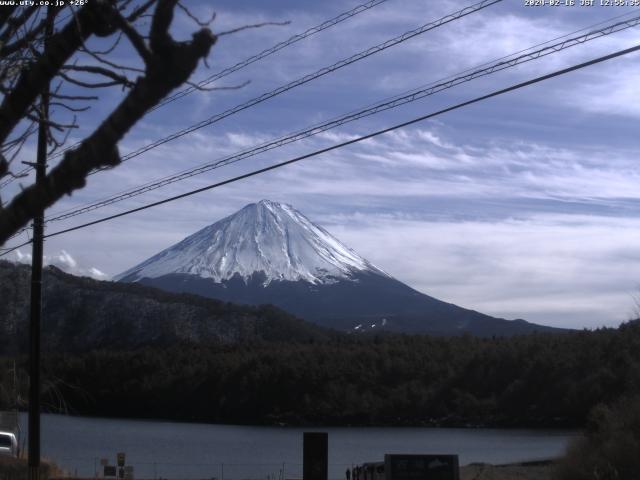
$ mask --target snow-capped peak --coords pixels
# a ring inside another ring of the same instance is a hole
[[[238,275],[246,280],[256,272],[263,272],[266,277],[265,284],[280,280],[298,281],[302,280],[314,283],[331,283],[342,278],[349,278],[353,273],[366,271],[388,276],[384,272],[374,266],[339,241],[325,230],[312,222],[291,206],[266,200],[246,206],[237,212],[201,230],[134,267],[116,276],[115,280],[137,281],[143,278],[155,278],[174,273],[190,274],[220,282]]]

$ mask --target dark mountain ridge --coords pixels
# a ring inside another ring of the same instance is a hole
[[[100,348],[124,350],[148,346],[172,345],[183,342],[200,344],[213,343],[232,343],[258,341],[303,341],[327,339],[334,333],[303,321],[273,306],[239,306],[190,294],[176,294],[141,285],[101,281],[69,275],[54,267],[47,267],[44,272],[43,293],[43,349],[55,351],[84,351]],[[0,352],[13,353],[26,351],[28,328],[30,267],[0,260]]]
[[[444,336],[468,333],[480,336],[507,336],[539,332],[563,332],[564,330],[530,323],[523,320],[512,321],[487,315],[430,297],[415,290],[398,280],[367,272],[353,273],[350,280],[324,284],[310,284],[304,281],[273,281],[265,286],[264,275],[259,271],[246,280],[237,276],[222,282],[187,274],[172,274],[154,278],[142,278],[139,283],[174,292],[188,292],[207,297],[240,304],[255,305],[271,303],[294,315],[323,326],[343,331],[370,331],[383,330],[402,333],[419,333]]]

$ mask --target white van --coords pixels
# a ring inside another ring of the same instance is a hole
[[[18,444],[16,436],[13,432],[4,431],[0,431],[0,455],[6,455],[14,457],[18,457]]]

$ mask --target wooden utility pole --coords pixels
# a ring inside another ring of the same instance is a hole
[[[41,334],[42,288],[43,253],[44,233],[44,208],[34,216],[33,227],[32,260],[30,306],[29,353],[29,404],[28,427],[28,480],[39,480],[41,453],[40,449],[41,437],[40,412],[41,408],[41,380],[40,376]],[[36,172],[36,184],[40,184],[44,181],[46,174],[47,146],[47,122],[49,115],[49,91],[50,87],[48,83],[41,95],[38,137],[37,146],[37,158],[34,165]],[[47,10],[47,24],[45,33],[44,48],[46,52],[48,41],[53,29],[53,7],[49,6]]]

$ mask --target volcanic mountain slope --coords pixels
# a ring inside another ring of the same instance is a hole
[[[264,200],[248,205],[239,211],[201,230],[114,278],[122,282],[137,282],[175,292],[187,292],[231,302],[257,305],[271,303],[312,322],[345,331],[381,329],[400,332],[451,335],[467,332],[478,335],[510,335],[554,329],[519,320],[511,321],[496,318],[444,302],[419,292],[395,279],[357,254],[322,228],[288,205]]]
[[[366,272],[381,276],[388,277],[385,273],[372,265],[323,229],[316,225],[290,206],[265,200],[255,204],[249,204],[236,213],[205,228],[114,278],[121,281],[138,281],[144,278],[157,278],[171,274],[186,274],[220,283],[237,278],[247,282],[259,272],[265,287],[276,281],[304,282],[313,285],[334,283],[343,280],[349,280],[355,272]]]

